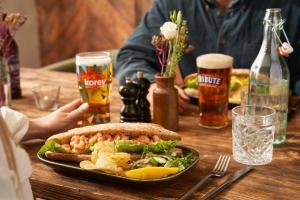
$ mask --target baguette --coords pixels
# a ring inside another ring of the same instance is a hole
[[[104,135],[109,134],[113,136],[116,135],[123,134],[128,135],[132,138],[134,138],[142,135],[150,137],[156,135],[163,140],[181,140],[180,135],[175,132],[165,129],[161,126],[156,124],[148,123],[111,123],[107,124],[94,125],[78,128],[72,129],[66,132],[58,134],[52,136],[47,140],[53,140],[60,144],[65,144],[70,142],[72,136],[77,135],[81,136],[82,135],[92,135],[98,133],[100,133]]]
[[[85,160],[91,160],[91,155],[87,154],[71,154],[63,153],[59,153],[48,151],[45,154],[46,157],[51,160],[60,161],[65,161],[76,162],[78,163]]]
[[[92,137],[100,132],[104,137],[109,135],[113,138],[118,135],[124,135],[128,136],[129,140],[133,139],[133,140],[141,136],[146,136],[150,138],[157,136],[163,140],[181,140],[180,135],[175,132],[165,129],[159,125],[155,124],[147,123],[112,123],[108,124],[105,124],[88,126],[79,128],[72,129],[66,132],[54,135],[46,140],[51,140],[63,146],[67,144],[70,146],[71,138],[74,136],[85,136],[88,138]],[[45,155],[49,160],[64,161],[80,162],[84,160],[91,160],[91,155],[78,152],[79,153],[61,153],[50,151],[46,151]]]

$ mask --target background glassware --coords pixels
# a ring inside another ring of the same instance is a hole
[[[11,104],[11,84],[9,72],[8,67],[7,67],[5,59],[2,58],[0,61],[0,107],[3,106],[10,106]]]
[[[112,60],[108,52],[86,52],[84,53],[80,53],[76,55],[76,71],[78,79],[78,85],[81,97],[83,101],[89,103],[89,111],[83,115],[83,125],[97,124],[106,123],[110,122],[110,94],[112,79]]]
[[[248,105],[248,87],[242,87],[240,91],[240,97],[241,101],[240,106],[244,106]]]
[[[197,58],[198,76],[199,103],[200,116],[199,121],[199,125],[204,127],[211,128],[217,128],[215,129],[226,127],[228,124],[228,105],[229,91],[231,70],[233,65],[233,57],[221,54],[206,54],[200,56]]]
[[[59,85],[47,84],[42,84],[32,88],[32,92],[33,92],[36,105],[38,109],[46,111],[53,111],[57,109],[58,107],[59,95],[60,91],[60,87]]]
[[[272,161],[273,147],[274,134],[275,130],[276,112],[274,109],[266,107],[244,106],[239,106],[232,109],[232,142],[233,158],[238,162],[249,165],[261,165],[269,163]]]

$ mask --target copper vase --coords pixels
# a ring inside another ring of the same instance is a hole
[[[157,86],[153,92],[153,122],[161,125],[165,128],[173,131],[178,130],[178,92],[176,88],[174,86],[174,77],[172,78],[164,77],[156,74],[155,78]]]

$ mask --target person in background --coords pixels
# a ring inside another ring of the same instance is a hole
[[[81,119],[84,113],[88,111],[88,103],[81,104],[81,100],[77,99],[44,117],[33,119],[28,119],[26,116],[7,107],[1,107],[0,112],[0,131],[2,135],[0,135],[0,192],[0,199],[9,199],[13,200],[16,199],[31,200],[33,197],[29,181],[29,178],[32,172],[30,164],[30,160],[26,152],[18,144],[22,141],[34,139],[45,139],[55,133],[64,131],[76,127],[78,123]]]
[[[151,44],[151,39],[153,35],[158,35],[164,22],[169,21],[169,12],[173,10],[182,10],[184,19],[188,21],[189,37],[189,44],[194,45],[194,50],[190,53],[184,55],[179,64],[181,75],[184,77],[192,73],[196,72],[196,57],[203,54],[210,53],[221,53],[233,56],[235,60],[234,68],[250,68],[259,51],[263,37],[263,20],[266,8],[281,8],[283,17],[286,21],[284,28],[286,32],[294,51],[287,59],[288,64],[291,76],[290,86],[294,94],[300,95],[300,8],[300,1],[294,0],[261,0],[259,1],[247,0],[154,0],[153,4],[133,34],[128,40],[118,54],[117,59],[116,75],[120,83],[124,83],[125,77],[130,75],[133,79],[137,71],[143,71],[146,78],[152,82],[150,90],[150,95],[155,87],[154,80],[154,75],[161,69],[154,48]],[[183,111],[189,99],[179,88],[179,110]]]

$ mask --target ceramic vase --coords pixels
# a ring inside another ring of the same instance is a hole
[[[161,125],[165,128],[174,131],[178,130],[178,118],[179,120],[178,113],[178,92],[176,88],[174,86],[174,77],[164,77],[160,75],[155,75],[155,79],[157,86],[154,90],[153,93],[153,122],[157,124]]]

